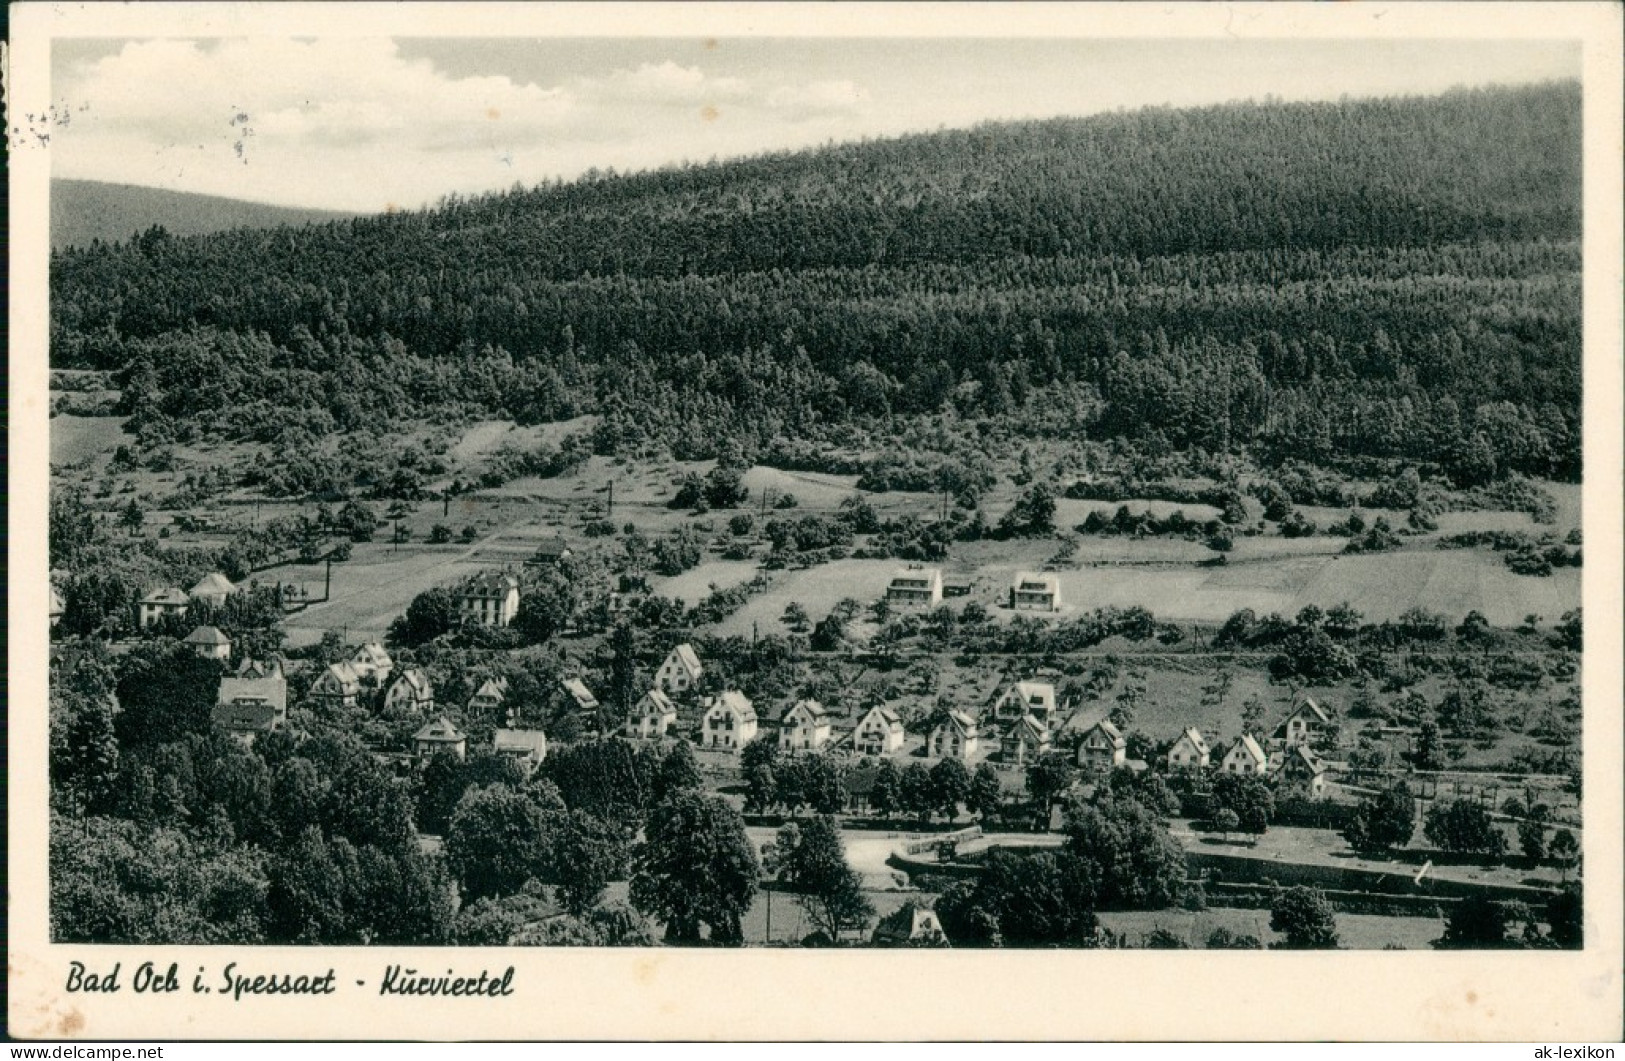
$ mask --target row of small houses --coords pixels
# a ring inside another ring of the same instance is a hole
[[[1003,764],[1024,764],[1053,751],[1060,707],[1054,685],[1040,681],[1013,682],[993,704],[985,724],[961,709],[948,712],[926,737],[927,757],[971,760],[996,747]],[[327,666],[311,685],[310,696],[333,706],[355,707],[367,689],[381,689],[383,709],[433,713],[436,699],[430,678],[420,667],[397,668],[384,647],[372,641],[359,647],[351,658]],[[1270,740],[1274,755],[1252,736],[1244,735],[1217,759],[1219,772],[1262,777],[1284,772],[1316,795],[1325,789],[1325,767],[1310,748],[1332,719],[1312,698],[1304,698],[1281,723]],[[778,721],[778,745],[791,753],[841,749],[860,756],[883,757],[901,753],[907,733],[896,711],[879,704],[862,715],[851,730],[837,735],[831,713],[816,700],[803,698],[786,707]],[[285,718],[286,688],[280,665],[246,661],[235,676],[222,679],[216,723],[245,738],[278,727]],[[628,737],[655,741],[676,735],[679,717],[675,699],[697,688],[705,668],[691,645],[674,646],[655,673],[653,686],[641,697],[625,721],[623,731]],[[739,690],[726,690],[703,699],[698,746],[704,749],[737,752],[760,735],[761,722],[753,702]],[[1098,719],[1084,729],[1076,751],[1076,764],[1088,772],[1148,768],[1145,762],[1128,760],[1126,738],[1109,719]],[[1164,763],[1169,772],[1208,770],[1216,757],[1206,738],[1194,727],[1183,730],[1166,753]],[[442,716],[414,736],[414,751],[420,755],[443,749],[465,755],[466,736]],[[479,685],[466,704],[470,717],[500,717],[508,691],[506,679],[491,678]],[[545,754],[545,739],[538,730],[498,730],[498,742],[539,762]],[[582,717],[596,717],[602,705],[578,677],[561,682],[564,694]],[[211,628],[201,628],[186,639],[205,655],[219,650]]]
[[[940,569],[915,565],[897,573],[888,584],[884,598],[892,608],[908,610],[932,610],[942,603],[944,596],[962,595],[968,592],[969,586],[950,586],[945,583]],[[1016,574],[1008,591],[1007,604],[1011,609],[1020,611],[1059,612],[1062,608],[1062,597],[1058,576],[1052,573],[1039,573],[1023,571]]]

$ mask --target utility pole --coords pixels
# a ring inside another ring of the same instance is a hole
[[[330,552],[326,559],[326,565],[324,591],[324,601],[330,600],[331,590],[331,575],[332,557]]]
[[[614,480],[610,480],[608,484],[608,493],[606,509],[606,519],[612,519],[614,508],[614,488],[615,484]]]

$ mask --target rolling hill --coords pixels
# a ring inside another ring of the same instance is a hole
[[[106,243],[121,242],[157,224],[175,235],[199,235],[237,228],[271,228],[321,222],[354,216],[340,212],[282,207],[227,198],[131,185],[67,179],[51,181],[50,237],[53,250],[70,246],[87,247],[96,239]]]

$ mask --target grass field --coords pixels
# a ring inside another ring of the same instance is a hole
[[[312,605],[291,617],[285,625],[292,645],[316,642],[327,629],[346,631],[351,642],[380,637],[418,594],[493,565],[501,559],[492,555],[494,543],[437,546],[403,545],[398,550],[388,543],[355,544],[351,561],[333,565],[332,599]],[[320,565],[292,565],[276,568],[262,576],[305,584],[313,596],[321,596],[325,569]]]
[[[55,464],[72,464],[112,454],[119,444],[127,440],[122,427],[128,417],[87,417],[68,415],[58,415],[49,421],[49,433],[50,463]]]
[[[1126,937],[1130,945],[1141,946],[1145,937],[1157,929],[1163,929],[1186,941],[1193,948],[1202,948],[1214,929],[1224,927],[1236,934],[1253,935],[1267,946],[1280,937],[1269,928],[1270,910],[1211,908],[1200,912],[1178,910],[1106,912],[1098,915],[1103,926]],[[1434,918],[1404,917],[1340,913],[1335,917],[1343,950],[1379,950],[1392,945],[1408,949],[1429,949],[1430,942],[1443,934],[1443,921]]]

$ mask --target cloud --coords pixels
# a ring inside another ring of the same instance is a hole
[[[766,99],[766,105],[775,110],[797,118],[824,117],[851,113],[861,110],[868,102],[868,93],[850,80],[816,82],[804,85],[784,85],[771,90]]]
[[[406,58],[392,40],[325,37],[131,41],[113,53],[70,65],[55,92],[76,114],[53,144],[53,165],[58,176],[136,183],[272,202],[366,210],[431,202],[450,191],[475,192],[577,175],[590,167],[646,168],[686,158],[737,154],[808,142],[820,119],[836,119],[864,105],[865,92],[850,81],[798,82],[782,73],[731,77],[669,60],[535,81],[493,74],[453,76],[427,59]]]
[[[577,81],[577,90],[585,97],[607,100],[635,101],[666,105],[689,105],[741,100],[747,96],[750,86],[742,79],[727,77],[711,77],[695,67],[684,67],[669,60],[659,64],[642,64],[632,71],[617,71],[602,79],[583,78]]]

